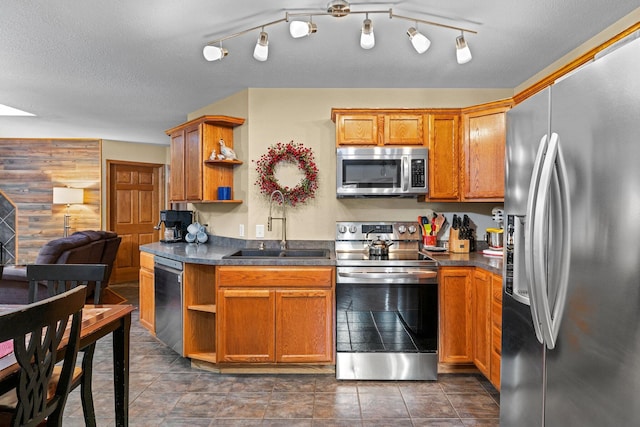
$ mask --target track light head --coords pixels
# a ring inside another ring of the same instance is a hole
[[[456,38],[456,56],[458,64],[464,64],[472,60],[472,56],[470,50],[466,41],[463,34]]]
[[[425,36],[419,32],[413,27],[411,27],[406,31],[414,48],[419,54],[426,52],[429,48],[431,43],[429,39]]]
[[[255,47],[253,57],[257,60],[263,62],[267,60],[268,56],[268,35],[266,32],[262,31],[260,34]]]
[[[375,45],[375,40],[374,36],[373,27],[371,20],[367,18],[363,22],[360,41],[360,44],[363,49],[372,49]]]
[[[210,45],[206,45],[203,50],[203,54],[204,58],[208,61],[213,61],[220,60],[229,54],[228,53],[227,49],[220,47]]]
[[[317,32],[317,26],[313,22],[297,21],[291,21],[290,26],[290,35],[294,38],[299,38],[304,37]]]

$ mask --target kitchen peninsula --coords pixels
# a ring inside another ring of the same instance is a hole
[[[225,257],[241,248],[258,246],[259,242],[211,236],[208,243],[199,245],[183,243],[164,244],[158,242],[141,246],[140,295],[140,318],[143,325],[154,334],[154,258],[166,258],[183,263],[182,325],[183,345],[181,355],[208,369],[228,369],[232,366],[251,364],[253,368],[284,369],[296,368],[319,369],[332,369],[335,362],[335,256],[332,241],[289,241],[291,249],[328,249],[328,258],[308,258],[230,259]],[[484,361],[485,357],[474,357],[474,350],[490,349],[492,328],[480,315],[489,313],[491,300],[482,298],[482,304],[473,303],[473,297],[492,296],[491,279],[501,276],[502,258],[486,257],[479,253],[461,254],[445,254],[433,255],[440,265],[440,332],[439,359],[442,365],[468,365]],[[252,331],[238,330],[236,320],[251,315]],[[491,380],[490,371],[477,366]],[[472,308],[478,306],[477,315],[471,318]],[[254,340],[243,340],[248,334]]]

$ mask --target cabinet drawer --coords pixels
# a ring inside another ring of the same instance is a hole
[[[501,330],[493,325],[491,334],[492,336],[492,352],[498,355],[502,354],[501,353]]]
[[[334,279],[334,271],[332,267],[300,267],[252,266],[221,266],[217,268],[217,285],[223,287],[227,286],[240,287],[244,286],[251,287],[277,287],[282,286],[304,288],[329,288],[333,285]]]
[[[492,292],[492,297],[493,301],[501,303],[502,301],[502,286],[498,285],[498,287],[494,282]]]
[[[143,268],[153,271],[154,267],[154,255],[146,252],[140,252],[140,267]]]
[[[502,323],[502,305],[493,301],[491,305],[491,315],[492,321],[496,326],[500,327]]]

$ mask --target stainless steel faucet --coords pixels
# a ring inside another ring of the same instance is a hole
[[[276,219],[282,221],[282,236],[280,244],[280,248],[283,250],[287,248],[286,235],[286,202],[283,194],[280,190],[276,190],[271,193],[270,199],[269,210],[269,214],[267,227],[268,231],[272,231],[272,220]],[[272,217],[272,206],[275,194],[279,194],[282,201],[282,217]]]

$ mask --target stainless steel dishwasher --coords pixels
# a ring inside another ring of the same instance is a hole
[[[183,266],[182,262],[156,256],[154,264],[155,327],[156,337],[183,357],[183,322],[182,318],[183,296],[182,282]]]

